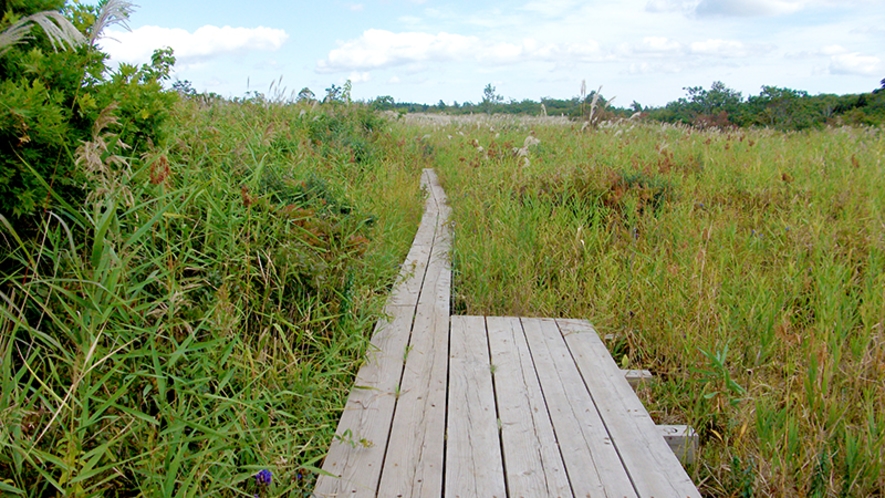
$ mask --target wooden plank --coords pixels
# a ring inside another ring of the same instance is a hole
[[[551,319],[537,319],[521,318],[523,328],[534,361],[541,387],[551,418],[574,495],[579,497],[590,496],[615,496],[620,497],[637,496],[625,470],[622,465],[611,439],[563,339],[555,321]]]
[[[659,431],[590,324],[582,320],[556,320],[561,332],[603,419],[621,458],[639,495],[643,497],[700,497],[700,493],[662,437]]]
[[[391,318],[378,322],[367,357],[367,361],[359,371],[336,433],[337,437],[324,461],[323,470],[340,477],[319,476],[314,492],[315,496],[375,496],[379,483],[404,365],[415,313],[435,239],[439,238],[440,219],[438,194],[432,184],[439,185],[434,175],[425,171],[421,181],[428,194],[425,203],[425,210],[410,251],[401,269],[401,281],[394,286],[384,312]]]
[[[398,389],[403,369],[404,356],[410,333],[414,308],[409,306],[403,307],[387,306],[393,321],[382,320],[378,322],[367,357],[367,361],[359,371],[336,432],[338,438],[332,443],[322,469],[340,478],[319,475],[314,494],[319,497],[349,496],[356,497],[374,497],[379,481]]]
[[[421,183],[427,192],[424,213],[409,252],[401,268],[398,283],[394,287],[388,300],[388,304],[417,306],[418,297],[423,284],[425,274],[439,222],[439,202],[431,185],[434,177],[425,172],[422,176]]]
[[[487,317],[488,338],[494,372],[494,379],[497,404],[501,427],[501,435],[508,493],[511,498],[550,497],[560,498],[571,497],[572,493],[554,432],[519,318]]]
[[[448,258],[451,241],[442,209],[427,271],[418,304],[400,392],[396,408],[378,494],[384,497],[410,497],[441,496],[442,489],[448,356],[451,271]]]
[[[475,497],[504,498],[506,494],[504,472],[498,428],[488,342],[483,317],[452,316],[449,364],[448,410],[446,432],[445,496],[453,498],[471,498]]]

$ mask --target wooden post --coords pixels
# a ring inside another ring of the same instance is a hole
[[[623,370],[626,379],[632,388],[635,390],[639,384],[647,380],[652,378],[653,376],[649,370]]]
[[[683,464],[693,464],[695,460],[698,446],[698,435],[691,427],[684,425],[659,425],[657,426],[665,440],[675,454]]]

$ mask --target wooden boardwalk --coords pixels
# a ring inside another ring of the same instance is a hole
[[[385,308],[389,318],[378,323],[365,365],[360,370],[322,469],[333,476],[320,476],[313,494],[319,497],[697,497],[701,496],[590,324],[586,321],[536,318],[450,316],[451,269],[448,259],[452,235],[446,223],[449,213],[444,194],[432,170],[425,170],[422,181],[428,191],[425,213],[398,283]]]

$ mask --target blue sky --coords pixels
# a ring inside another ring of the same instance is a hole
[[[885,6],[883,0],[627,0],[623,1],[521,0],[509,2],[490,0],[331,0],[320,2],[255,1],[248,8],[245,1],[143,0],[130,19],[131,33],[115,26],[101,43],[115,61],[146,63],[155,47],[172,46],[178,59],[174,78],[190,81],[198,91],[212,91],[228,97],[243,96],[248,90],[267,93],[273,80],[291,92],[307,86],[321,97],[327,87],[352,79],[355,100],[391,94],[397,102],[480,101],[485,84],[491,83],[505,99],[570,98],[579,94],[582,79],[590,90],[602,86],[602,95],[616,98],[615,105],[661,105],[685,95],[684,86],[705,86],[719,80],[747,96],[758,94],[762,85],[782,86],[817,93],[860,93],[877,88],[885,75]]]

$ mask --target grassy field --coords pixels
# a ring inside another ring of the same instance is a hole
[[[764,130],[721,132],[630,122],[585,129],[565,119],[377,115],[358,105],[284,105],[256,97],[241,103],[189,98],[175,105],[169,142],[136,159],[116,154],[113,122],[77,154],[94,187],[84,204],[45,212],[39,227],[26,230],[0,217],[0,351],[0,494],[28,496],[205,496],[308,496],[376,320],[421,216],[420,169],[436,167],[455,213],[454,308],[457,313],[587,318],[595,324],[623,368],[647,368],[656,374],[639,392],[658,423],[690,423],[701,435],[701,455],[689,473],[709,496],[882,496],[885,485],[885,132],[873,129],[836,129],[788,134]]]
[[[414,121],[435,151],[436,162],[455,214],[454,308],[461,313],[587,318],[594,323],[622,367],[650,369],[656,378],[639,392],[657,423],[687,423],[698,429],[702,454],[690,472],[705,494],[713,496],[879,496],[885,491],[885,132],[873,129],[841,129],[785,134],[766,130],[721,132],[629,122],[582,131],[579,125],[475,117],[446,123],[440,120]]]
[[[316,468],[332,439],[341,410],[389,288],[396,277],[423,211],[418,177],[427,160],[420,144],[393,136],[386,122],[359,106],[282,106],[260,99],[238,104],[190,99],[175,106],[169,144],[140,159],[114,155],[112,124],[78,154],[96,186],[83,206],[47,211],[35,233],[0,217],[0,265],[10,275],[0,283],[0,496],[69,496],[297,496],[309,494]],[[269,470],[272,483],[252,477]]]

